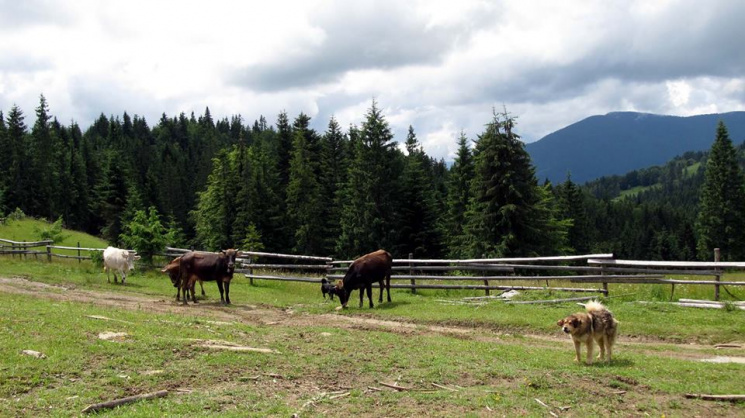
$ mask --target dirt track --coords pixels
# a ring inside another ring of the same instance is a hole
[[[8,278],[0,278],[0,292],[19,294],[60,301],[79,302],[131,310],[146,310],[150,312],[169,313],[182,313],[186,310],[199,309],[199,315],[217,321],[228,321],[255,324],[301,327],[306,326],[324,326],[351,329],[369,329],[400,334],[439,334],[488,342],[532,345],[541,344],[551,345],[564,344],[569,348],[571,344],[570,340],[561,335],[522,335],[521,340],[505,339],[506,335],[487,329],[468,327],[435,325],[338,314],[317,314],[295,313],[291,310],[247,305],[233,306],[229,308],[213,302],[200,303],[197,307],[190,305],[185,307],[173,300],[145,295],[88,290],[47,284],[18,277]],[[699,361],[713,357],[704,351],[713,347],[694,344],[677,344],[655,341],[656,350],[647,354],[665,357],[673,357]],[[644,351],[644,346],[649,340],[641,341],[621,337],[618,344],[633,346]],[[731,357],[733,362],[745,362],[742,349],[738,349],[733,352],[738,357]],[[669,350],[659,350],[660,346],[669,346]]]

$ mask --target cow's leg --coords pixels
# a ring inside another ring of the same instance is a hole
[[[182,276],[180,286],[182,297],[183,305],[187,305],[188,295],[188,285],[189,277],[188,275],[186,276]]]
[[[379,283],[380,287],[379,298],[379,303],[382,303],[383,301],[384,283],[384,282],[382,279]]]
[[[218,278],[216,281],[219,291],[221,300],[221,303],[225,304],[224,293],[224,288],[222,280]]]
[[[391,300],[390,289],[390,284],[391,276],[390,271],[386,276],[386,284],[387,296],[387,300],[389,303],[393,300]]]
[[[362,308],[363,306],[364,295],[365,291],[365,287],[364,286],[359,288],[360,295],[359,296],[360,301],[359,303],[359,307]]]
[[[123,271],[121,275],[122,276],[122,280],[121,282],[123,286],[125,284],[126,276],[126,275]]]
[[[189,290],[190,288],[190,290],[193,303],[198,303],[197,298],[196,300],[195,290],[196,280],[194,280],[190,282]]]
[[[372,299],[372,283],[368,283],[366,286],[366,290],[369,302],[369,307],[371,308],[375,307],[374,306]],[[362,292],[362,288],[360,291]]]
[[[116,271],[115,271],[113,272],[112,272],[114,277],[115,283],[119,283],[118,282]]]
[[[109,269],[105,267],[104,266],[104,270],[107,274],[107,283],[110,283],[110,278]]]
[[[206,294],[205,291],[203,287],[203,283],[201,280],[199,281],[201,289],[201,293],[203,297],[207,295]]]
[[[226,304],[231,304],[231,302],[229,296],[230,281],[226,281],[224,282],[225,294],[225,300]]]

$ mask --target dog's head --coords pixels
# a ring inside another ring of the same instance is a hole
[[[557,322],[557,325],[562,328],[563,332],[570,334],[574,333],[574,331],[578,329],[582,323],[582,319],[575,315],[571,315],[567,317],[562,319]]]

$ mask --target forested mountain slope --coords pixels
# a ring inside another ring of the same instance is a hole
[[[615,112],[604,115],[593,116],[568,126],[526,146],[536,169],[538,179],[548,179],[555,183],[563,181],[569,172],[574,181],[581,183],[609,175],[621,175],[632,170],[663,164],[676,156],[686,152],[708,150],[712,145],[717,124],[720,119],[726,124],[733,142],[739,145],[745,138],[745,112],[735,112],[685,117],[665,116],[631,112]]]

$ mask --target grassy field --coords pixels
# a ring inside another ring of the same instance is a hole
[[[167,389],[167,397],[133,403],[99,413],[108,416],[346,416],[606,416],[744,416],[745,404],[687,399],[685,393],[742,394],[743,363],[706,361],[716,359],[745,360],[745,348],[715,349],[718,343],[745,343],[745,311],[733,309],[716,310],[683,308],[665,303],[670,297],[670,286],[609,285],[612,297],[604,300],[620,322],[620,335],[611,364],[576,365],[571,341],[555,324],[557,320],[581,308],[575,304],[519,305],[486,299],[482,304],[465,303],[463,297],[484,295],[475,291],[392,291],[393,302],[359,309],[355,293],[348,310],[337,311],[338,302],[324,301],[317,285],[256,280],[254,285],[237,275],[231,288],[232,306],[221,306],[215,284],[205,283],[207,294],[197,305],[182,306],[174,300],[175,292],[168,278],[156,269],[140,268],[128,277],[127,286],[108,284],[104,273],[89,261],[53,260],[0,256],[0,399],[0,416],[76,416],[89,404]],[[712,299],[710,287],[677,285],[674,297]],[[517,296],[524,299],[545,299],[577,295],[545,291]],[[75,238],[82,246],[101,247],[106,244]],[[24,349],[42,352],[45,359],[23,354]],[[8,238],[7,231],[0,228],[0,237]],[[120,333],[106,340],[104,333]],[[725,279],[742,280],[736,274]],[[34,237],[9,238],[28,241]],[[385,384],[398,384],[399,391]]]
[[[21,260],[4,257],[0,259],[0,377],[0,416],[77,415],[88,404],[165,389],[170,391],[165,398],[143,401],[101,413],[109,416],[220,415],[235,416],[420,416],[548,415],[549,411],[561,416],[616,415],[689,416],[729,416],[745,414],[745,405],[686,399],[684,393],[742,394],[743,364],[702,362],[718,356],[745,357],[744,349],[717,350],[713,344],[740,340],[745,333],[744,311],[687,309],[661,303],[639,304],[631,295],[605,301],[621,322],[621,335],[612,364],[575,365],[572,344],[555,325],[556,320],[580,308],[575,305],[509,305],[502,302],[471,305],[443,303],[479,293],[472,292],[393,292],[393,303],[376,304],[374,309],[356,307],[356,294],[348,310],[337,312],[336,304],[323,300],[316,285],[259,281],[253,286],[238,277],[231,288],[232,307],[221,307],[215,284],[206,283],[207,298],[199,304],[184,307],[172,300],[175,292],[166,276],[154,271],[136,271],[125,286],[107,284],[104,274],[87,262]],[[248,347],[272,350],[263,352],[217,349],[215,345]],[[127,333],[113,340],[99,339],[102,332]],[[45,360],[21,354],[24,349],[45,353]],[[381,383],[396,383],[406,390],[389,389]]]

